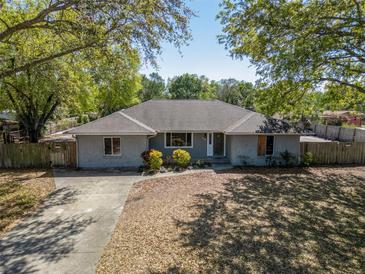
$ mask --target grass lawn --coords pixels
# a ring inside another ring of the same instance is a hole
[[[173,177],[153,179],[135,184],[124,208],[122,215],[109,243],[106,247],[97,267],[97,273],[364,273],[365,265],[365,167],[354,168],[269,169],[256,169],[236,170],[217,174],[210,172]]]
[[[9,230],[21,220],[21,218],[33,211],[49,193],[53,191],[55,187],[53,179],[52,171],[48,170],[0,170],[0,236],[4,233]]]

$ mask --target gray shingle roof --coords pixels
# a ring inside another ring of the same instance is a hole
[[[153,129],[147,126],[124,113],[119,111],[112,114],[80,126],[65,132],[67,134],[90,135],[106,135],[104,134],[113,135],[119,135],[117,134],[126,135],[152,135],[156,133]]]
[[[131,133],[150,135],[156,134],[156,132],[181,131],[204,132],[210,131],[217,132],[224,132],[227,134],[233,134],[280,133],[298,133],[298,131],[283,121],[266,117],[262,114],[250,111],[246,109],[217,100],[151,100],[117,112],[105,117],[71,130],[67,133],[76,134],[133,134]]]
[[[215,131],[222,132],[229,126],[243,117],[251,113],[251,111],[229,104],[216,100],[151,100],[124,110],[123,112],[148,125],[159,132],[170,131],[184,131],[188,130],[193,131]]]
[[[301,133],[301,129],[292,126],[284,120],[276,119],[271,117],[267,117],[261,114],[253,112],[252,114],[245,117],[230,127],[225,130],[225,133],[229,135],[242,134],[250,134],[255,133],[259,134],[261,133],[284,134],[297,134]]]

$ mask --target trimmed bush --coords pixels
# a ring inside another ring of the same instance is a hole
[[[186,151],[181,149],[178,149],[173,151],[173,158],[178,166],[181,167],[185,168],[186,167],[189,165],[191,158],[190,153]]]
[[[163,163],[162,157],[163,153],[157,150],[152,149],[150,150],[144,151],[141,155],[142,158],[144,162],[150,170],[159,170]]]
[[[304,153],[304,154],[302,158],[302,164],[305,166],[309,166],[313,164],[314,164],[315,160],[314,162],[314,157],[313,153],[309,152],[308,152]]]

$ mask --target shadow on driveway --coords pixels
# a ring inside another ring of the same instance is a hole
[[[140,176],[135,176],[135,173],[110,173],[106,172],[55,170],[55,178],[56,189],[36,212],[3,236],[0,240],[0,273],[94,273],[97,261],[114,228],[130,189],[135,181],[140,180]]]
[[[53,192],[42,206],[30,217],[25,220],[4,236],[0,241],[0,268],[3,273],[31,273],[38,270],[33,266],[33,262],[29,263],[29,257],[36,261],[45,263],[57,261],[69,253],[73,251],[74,243],[74,236],[80,233],[93,222],[93,218],[80,215],[76,215],[68,217],[60,217],[55,214],[50,219],[44,216],[45,212],[52,207],[66,205],[74,202],[77,191],[67,188],[60,188]]]

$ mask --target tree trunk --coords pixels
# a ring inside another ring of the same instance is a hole
[[[27,130],[29,138],[29,142],[32,143],[38,143],[39,139],[41,136],[41,129],[40,127],[36,127],[34,130],[34,128],[28,129]]]

